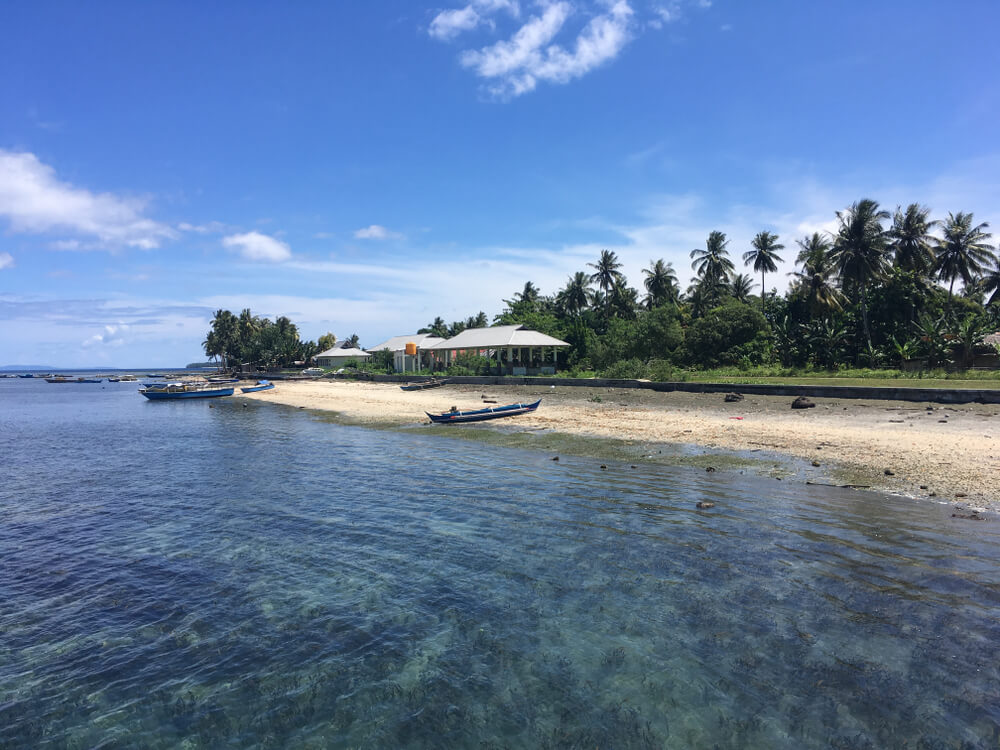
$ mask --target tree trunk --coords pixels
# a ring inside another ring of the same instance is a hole
[[[762,313],[766,318],[765,307],[765,291],[766,289],[764,281],[765,277],[765,273],[762,269],[762,284],[761,299]]]

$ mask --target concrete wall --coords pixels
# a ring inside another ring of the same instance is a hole
[[[1000,389],[944,389],[934,388],[813,385],[726,384],[679,382],[658,382],[623,379],[581,379],[546,377],[474,376],[446,377],[450,383],[474,385],[509,385],[614,388],[638,388],[664,392],[721,393],[737,392],[747,395],[807,396],[814,398],[863,399],[899,401],[948,403],[981,403],[1000,404]],[[364,379],[379,382],[419,382],[430,378],[389,375],[368,375]]]

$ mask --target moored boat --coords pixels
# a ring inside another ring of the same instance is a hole
[[[252,393],[272,389],[276,386],[268,380],[258,380],[254,386],[241,387],[241,391],[244,393]]]
[[[469,411],[460,411],[454,408],[450,411],[439,414],[426,413],[432,422],[439,424],[453,424],[483,421],[514,416],[535,411],[540,404],[541,399],[531,404],[516,403],[503,406]]]
[[[177,382],[151,385],[139,389],[139,393],[152,400],[206,398],[228,396],[233,395],[234,390],[233,386],[223,387],[200,383],[186,383]]]

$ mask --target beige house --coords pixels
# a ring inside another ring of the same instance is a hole
[[[314,356],[314,362],[321,367],[330,367],[337,368],[342,367],[349,361],[353,360],[359,362],[365,362],[371,355],[367,352],[357,348],[341,348],[335,347]]]
[[[520,375],[542,375],[555,373],[559,349],[569,347],[569,343],[519,325],[509,325],[484,328],[466,329],[454,337],[426,347],[432,354],[438,367],[447,368],[455,358],[464,353],[486,357],[492,360],[494,369],[501,374]]]

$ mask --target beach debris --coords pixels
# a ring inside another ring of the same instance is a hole
[[[607,465],[602,464],[600,467],[602,470],[606,470],[608,468]]]
[[[813,460],[810,464],[814,467],[818,467],[821,465],[819,461]]]
[[[744,396],[737,392],[733,392],[725,395],[724,400],[726,402],[739,402],[744,400]]]
[[[492,404],[498,403],[498,401],[494,399],[483,399],[483,403]]]
[[[553,461],[560,461],[559,456],[555,456],[550,459]]]
[[[813,408],[817,405],[809,399],[803,396],[799,396],[792,402],[791,407],[793,409],[802,409]]]
[[[700,501],[696,503],[696,509],[709,509],[715,506],[715,502],[705,501]]]
[[[976,512],[974,512],[967,514],[953,513],[951,517],[955,518],[982,521],[987,519]]]
[[[887,468],[885,469],[884,470],[884,475],[887,476],[894,476],[895,472],[888,468]]]
[[[711,466],[707,466],[709,467],[706,467],[706,472],[715,472],[716,470],[716,468]]]
[[[933,491],[931,491],[928,495],[928,497],[936,497],[937,495],[937,493]]]
[[[730,419],[733,420],[742,420],[745,418],[742,416],[731,416]]]
[[[637,465],[631,465],[630,468],[634,469],[638,468]]]
[[[928,489],[928,485],[921,485],[920,484],[919,489],[923,490],[927,490]]]
[[[967,497],[966,493],[962,492],[956,492],[955,495],[956,498],[962,498]]]

